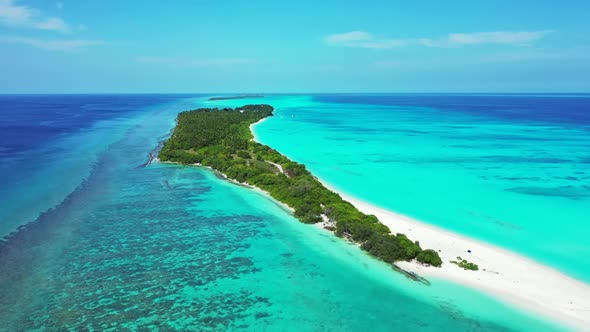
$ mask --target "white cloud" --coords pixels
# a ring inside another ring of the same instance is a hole
[[[418,45],[426,47],[455,47],[468,45],[489,44],[524,45],[535,41],[541,39],[553,31],[551,30],[544,30],[540,31],[504,31],[488,32],[466,33],[452,33],[442,38],[384,38],[375,36],[367,32],[361,31],[355,31],[330,35],[325,38],[325,42],[330,45],[337,46],[376,49],[386,49],[399,48],[414,45]]]
[[[21,5],[17,5],[14,0],[0,0],[0,24],[13,27],[21,27],[34,29],[67,32],[69,31],[69,27],[61,18],[44,16],[39,10]]]
[[[70,30],[69,29],[69,28],[65,23],[64,21],[58,18],[47,18],[47,19],[37,22],[35,26],[36,28],[44,30],[66,31]]]
[[[371,40],[373,37],[369,33],[361,31],[352,31],[346,33],[329,35],[326,39],[327,42],[332,43],[344,43],[364,41]]]
[[[326,37],[325,40],[328,44],[338,46],[380,49],[401,47],[407,45],[407,41],[402,39],[394,39],[378,38],[367,32],[361,31],[354,31],[338,34],[333,34]]]
[[[534,31],[512,32],[505,31],[493,32],[467,33],[455,33],[449,34],[447,38],[450,43],[463,45],[484,44],[488,43],[497,44],[526,44],[540,39],[553,31],[550,30],[545,30],[541,31]]]
[[[101,40],[47,40],[23,37],[15,36],[0,36],[0,43],[17,44],[26,45],[46,50],[53,51],[57,51],[72,52],[79,51],[86,47],[104,44],[105,42]]]
[[[254,59],[244,58],[225,58],[209,59],[199,58],[179,57],[157,56],[141,56],[136,59],[142,63],[168,65],[178,67],[201,67],[222,66],[239,65],[256,63],[260,61]]]

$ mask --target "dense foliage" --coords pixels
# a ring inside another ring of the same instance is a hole
[[[442,261],[437,252],[431,249],[427,249],[422,251],[417,255],[416,260],[424,264],[430,265],[437,266],[437,267],[442,265]]]
[[[479,268],[477,264],[466,261],[468,260],[462,259],[459,255],[457,258],[457,261],[449,261],[452,263],[457,265],[465,270],[470,270],[475,271],[479,270]]]
[[[301,164],[291,161],[270,147],[254,142],[248,125],[272,115],[273,109],[270,105],[248,105],[234,109],[201,109],[180,113],[177,120],[177,125],[170,139],[166,141],[159,155],[160,160],[208,166],[224,174],[230,179],[256,186],[268,192],[271,196],[293,208],[295,216],[305,223],[316,223],[322,221],[322,214],[336,225],[332,228],[338,236],[348,238],[361,244],[362,248],[376,257],[391,263],[398,260],[410,260],[420,257],[422,263],[438,266],[442,263],[437,253],[432,250],[422,250],[417,242],[413,242],[402,234],[395,235],[373,215],[365,215],[335,193],[326,188]]]

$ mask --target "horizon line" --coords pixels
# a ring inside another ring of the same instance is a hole
[[[220,95],[253,96],[264,97],[264,95],[341,95],[430,95],[460,94],[467,95],[495,94],[512,95],[523,95],[528,94],[549,95],[590,94],[590,91],[562,92],[535,92],[537,91],[521,92],[483,91],[481,92],[10,92],[8,93],[0,92],[0,96],[23,95]]]

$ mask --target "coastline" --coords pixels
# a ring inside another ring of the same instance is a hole
[[[213,173],[221,179],[225,180],[235,185],[245,187],[249,189],[253,190],[266,197],[272,201],[284,210],[290,214],[293,215],[295,211],[292,207],[284,203],[279,201],[271,196],[268,192],[254,185],[247,183],[243,183],[227,177],[226,175],[216,170],[209,166],[206,166],[196,163],[189,165],[179,163],[170,161],[162,161],[155,157],[151,162],[156,162],[164,164],[172,164],[186,166],[194,166],[203,168],[207,169]]]
[[[256,122],[249,125],[249,129],[253,137],[253,141],[260,143],[257,138],[254,130],[254,126],[258,125],[262,123],[268,119],[270,117],[266,117]]]
[[[211,168],[211,167],[198,164],[194,164],[194,166],[203,167],[208,169],[222,177],[224,179],[236,185],[246,187],[253,190],[266,197],[272,201],[284,210],[290,214],[293,215],[295,211],[292,207],[274,198],[266,191],[254,185],[247,183],[242,183],[235,180],[229,178],[224,174]]]
[[[395,263],[404,269],[426,277],[444,279],[482,291],[524,310],[538,314],[571,328],[582,331],[590,331],[590,286],[566,275],[557,270],[505,249],[434,226],[368,203],[337,190],[332,186],[318,179],[325,187],[340,195],[344,199],[352,204],[363,213],[374,215],[395,233],[402,233],[428,247],[438,250],[443,262],[442,267],[424,266],[416,262],[406,262],[402,261]],[[480,271],[466,271],[448,261],[455,260],[458,255],[480,266]],[[253,127],[263,122],[266,118],[249,126],[255,141],[258,141]]]

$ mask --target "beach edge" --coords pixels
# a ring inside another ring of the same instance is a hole
[[[427,277],[446,280],[481,291],[527,312],[534,313],[578,331],[590,331],[590,285],[566,275],[558,270],[506,249],[429,224],[364,201],[338,189],[316,176],[317,180],[330,190],[338,194],[361,212],[374,215],[395,233],[402,233],[411,238],[419,239],[421,245],[438,250],[443,262],[442,267],[425,266],[415,261],[409,262],[401,261],[395,263],[404,269]],[[451,263],[458,255],[479,265],[480,271],[467,271]],[[263,144],[256,135],[255,128],[267,119],[266,118],[250,125],[250,130],[256,142]]]

